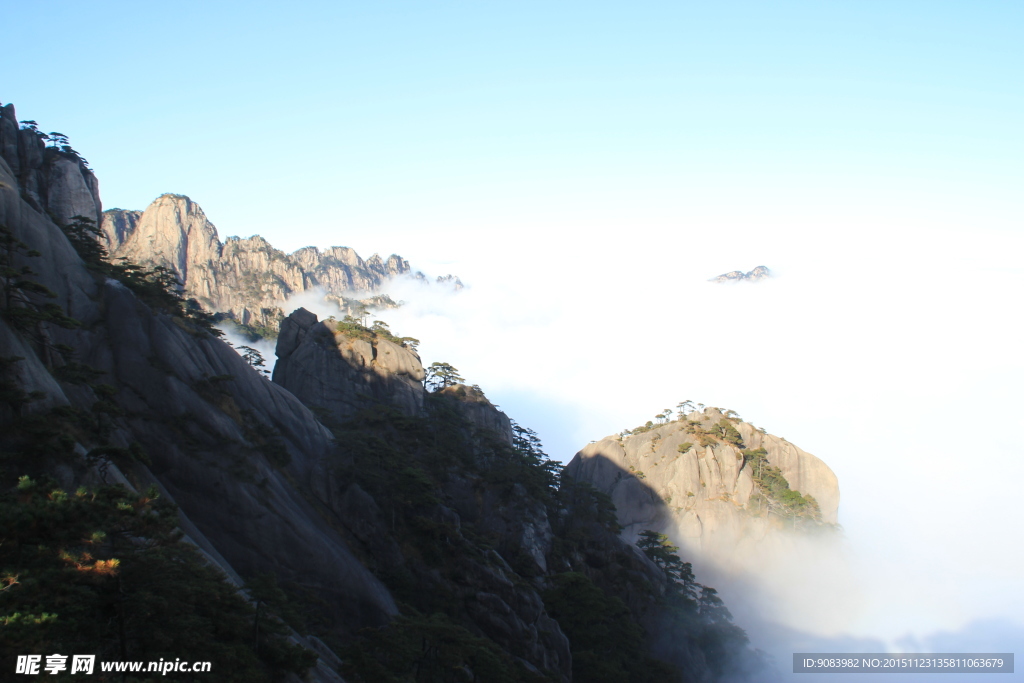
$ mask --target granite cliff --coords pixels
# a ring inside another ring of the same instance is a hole
[[[289,296],[318,290],[345,311],[354,313],[360,305],[379,308],[393,307],[395,303],[386,297],[373,295],[384,282],[395,277],[412,273],[408,262],[394,253],[385,259],[376,254],[365,260],[349,247],[332,247],[324,251],[308,246],[289,254],[276,249],[259,235],[246,238],[230,237],[221,243],[216,229],[199,206],[185,195],[165,194],[156,199],[144,212],[114,209],[103,212],[101,241],[113,259],[125,258],[136,264],[166,266],[183,282],[186,297],[195,298],[207,311],[219,313],[259,334],[272,336],[284,314],[282,307]]]
[[[661,424],[653,423],[621,434],[606,437],[581,449],[567,466],[567,474],[608,494],[615,504],[624,536],[632,541],[646,528],[666,533],[690,556],[724,567],[736,566],[739,557],[756,557],[763,542],[776,533],[796,529],[807,531],[829,530],[836,524],[840,496],[837,477],[822,460],[777,436],[771,435],[736,417],[734,413],[711,407],[678,415],[672,422],[665,413]]]
[[[84,159],[67,144],[47,146],[43,135],[32,122],[24,126],[20,126],[13,103],[0,107],[0,153],[7,164],[10,177],[23,200],[33,209],[50,217],[59,224],[67,224],[75,215],[82,215],[98,223],[101,219],[102,211],[98,180]]]

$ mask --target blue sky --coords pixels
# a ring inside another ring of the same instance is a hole
[[[637,425],[684,398],[729,408],[825,459],[839,475],[843,496],[840,515],[871,605],[845,622],[849,635],[884,639],[958,632],[983,619],[1018,620],[1024,604],[1019,535],[1024,362],[1020,355],[1024,187],[1024,4],[1011,2],[495,3],[2,3],[4,69],[0,100],[15,103],[20,116],[67,134],[99,174],[105,206],[142,209],[163,191],[187,194],[203,207],[223,236],[261,234],[283,249],[341,244],[368,254],[398,252],[431,274],[458,273],[471,287],[458,296],[397,287],[409,306],[385,317],[396,331],[421,338],[424,361],[450,361],[521,423],[538,429],[553,456],[567,460],[585,442]],[[717,273],[761,264],[779,275],[762,287],[715,288],[704,281]]]
[[[1017,3],[557,3],[298,3],[62,3],[6,3],[5,51],[11,56],[0,97],[16,103],[22,116],[68,134],[101,174],[106,205],[140,209],[165,190],[189,194],[228,234],[260,232],[285,248],[341,242],[365,251],[420,251],[422,227],[473,230],[508,214],[518,224],[598,200],[609,210],[630,211],[630,201],[671,212],[674,202],[718,192],[735,203],[752,187],[763,193],[802,191],[808,201],[839,186],[869,193],[890,190],[936,205],[955,192],[969,194],[969,202],[1000,205],[1020,182],[1024,147],[1019,125],[1024,101],[1019,43],[1024,9]]]

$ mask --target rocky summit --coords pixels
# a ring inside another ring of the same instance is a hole
[[[350,250],[278,252],[258,238],[221,242],[203,212],[186,197],[165,194],[145,212],[108,211],[101,226],[93,173],[70,145],[40,147],[43,139],[29,122],[19,128],[8,105],[0,132],[0,632],[0,670],[13,672],[18,654],[94,652],[99,660],[210,660],[218,682],[484,681],[502,683],[771,681],[773,668],[750,643],[715,590],[694,574],[689,547],[674,547],[662,532],[673,520],[701,545],[722,544],[783,525],[795,530],[827,528],[835,521],[839,493],[834,474],[818,459],[723,410],[682,405],[677,414],[589,445],[565,468],[548,458],[536,433],[512,420],[446,362],[423,367],[414,340],[351,318],[321,320],[303,308],[281,320],[273,379],[259,371],[259,358],[241,354],[221,339],[213,316],[185,296],[218,302],[241,317],[293,290],[366,286],[409,269],[400,258],[362,260]],[[232,298],[247,273],[267,274],[246,297]]]
[[[766,433],[729,411],[705,407],[685,413],[681,410],[673,421],[664,413],[661,420],[590,444],[580,451],[567,466],[567,473],[612,497],[625,538],[633,541],[645,530],[653,529],[671,536],[688,553],[720,566],[732,566],[738,556],[757,556],[760,545],[774,534],[796,528],[807,530],[829,529],[836,524],[840,496],[837,477],[823,461],[782,438]]]
[[[183,195],[165,194],[157,198],[144,212],[112,209],[102,213],[101,242],[113,259],[125,258],[136,264],[167,267],[181,280],[186,297],[195,299],[208,311],[222,314],[259,336],[273,336],[284,316],[283,305],[290,296],[316,290],[344,310],[352,312],[360,305],[386,309],[395,305],[389,298],[372,294],[388,279],[411,273],[409,262],[394,254],[385,259],[376,254],[365,260],[349,247],[332,247],[323,251],[308,246],[289,254],[276,249],[259,235],[246,238],[230,237],[221,243],[216,229],[198,204]]]

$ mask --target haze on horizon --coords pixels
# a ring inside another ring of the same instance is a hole
[[[1023,474],[1019,295],[1024,291],[1021,183],[1024,178],[1023,7],[1009,3],[845,5],[803,2],[702,4],[522,3],[483,6],[446,2],[412,8],[305,2],[289,13],[270,3],[175,3],[174,8],[117,2],[12,4],[5,48],[24,68],[6,70],[0,98],[46,130],[64,131],[97,171],[105,206],[141,209],[162,192],[180,192],[200,203],[223,236],[260,234],[282,249],[345,244],[363,254],[397,252],[428,274],[457,273],[470,287],[456,295],[399,282],[392,289],[409,306],[382,316],[397,332],[421,338],[423,359],[449,361],[521,424],[537,428],[551,456],[566,461],[587,441],[640,424],[684,399],[727,407],[822,458],[839,475],[849,572],[865,600],[846,613],[823,608],[798,613],[822,638],[880,641],[888,647],[963,642],[965,652],[1021,634],[1024,598],[1017,490]],[[713,275],[763,264],[777,276],[757,285],[716,286],[705,281]]]

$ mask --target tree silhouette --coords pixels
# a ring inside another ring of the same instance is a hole
[[[696,583],[691,564],[683,561],[677,553],[678,547],[670,544],[666,535],[650,530],[643,530],[636,544],[658,567],[662,569],[674,588],[678,596],[690,601],[695,600],[700,592],[701,585]]]
[[[465,382],[465,379],[458,374],[458,370],[448,363],[438,362],[433,362],[426,370],[424,382],[425,386],[432,391],[437,391],[444,388]]]
[[[241,346],[237,348],[241,353],[242,358],[250,365],[265,375],[270,375],[269,371],[265,369],[265,360],[261,353],[255,348],[248,346]]]
[[[93,219],[80,215],[74,215],[68,224],[60,227],[85,263],[96,264],[104,262],[109,254],[98,240],[103,234],[102,230]]]
[[[685,400],[677,404],[677,415],[679,419],[681,419],[694,410],[694,405],[692,401],[688,400]]]
[[[37,258],[42,255],[14,236],[13,232],[4,225],[0,225],[0,283],[2,287],[3,317],[14,327],[24,331],[35,330],[36,341],[44,341],[46,335],[40,327],[40,323],[51,323],[64,328],[76,328],[81,324],[68,316],[57,303],[41,301],[41,299],[56,299],[58,294],[31,278],[38,274],[26,265],[17,265],[24,258]]]
[[[36,135],[41,137],[48,138],[46,135],[39,130],[37,122],[33,120],[24,120],[20,122],[22,130],[29,130],[33,131]]]

